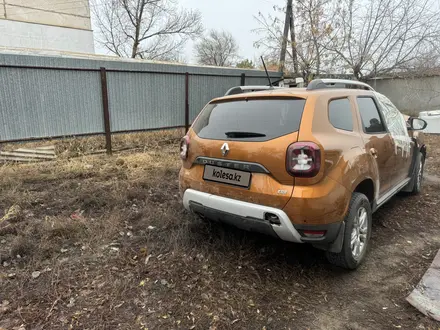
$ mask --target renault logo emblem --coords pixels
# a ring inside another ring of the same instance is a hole
[[[224,143],[221,148],[222,154],[223,157],[227,156],[229,152],[229,147],[227,143]]]

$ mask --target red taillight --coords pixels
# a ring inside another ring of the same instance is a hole
[[[312,142],[298,142],[294,143],[288,147],[286,161],[286,168],[289,173],[294,176],[301,177],[312,177],[317,175],[320,169],[321,163],[321,153],[320,149],[318,145]]]
[[[310,238],[318,238],[323,237],[326,233],[326,231],[314,230],[302,230],[303,236]]]
[[[188,156],[189,144],[190,140],[188,136],[184,136],[181,140],[180,145],[180,156],[182,160],[186,160]]]

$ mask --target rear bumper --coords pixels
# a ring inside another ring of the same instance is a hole
[[[286,213],[279,209],[274,208],[218,196],[198,191],[192,189],[188,189],[184,192],[183,199],[183,204],[187,210],[203,215],[210,219],[225,222],[246,230],[259,232],[273,236],[291,242],[302,243],[301,236],[297,230],[295,229]],[[266,213],[276,214],[281,224],[272,224],[264,218]]]
[[[198,191],[191,189],[187,189],[183,195],[183,203],[186,209],[214,221],[220,221],[248,231],[253,231],[258,232],[288,241],[298,243],[308,242],[314,244],[325,244],[332,243],[338,237],[342,223],[335,223],[324,225],[293,225],[290,219],[284,211],[279,209],[218,196]],[[312,238],[304,237],[299,233],[304,230],[322,230],[326,232],[325,236],[318,238]],[[273,224],[264,218],[267,213],[273,214],[279,217],[280,224]]]

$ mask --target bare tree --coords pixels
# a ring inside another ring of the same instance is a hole
[[[233,37],[229,32],[221,31],[211,30],[208,35],[203,37],[195,46],[195,54],[200,64],[219,66],[231,66],[238,58],[238,47],[237,43]]]
[[[265,60],[268,60],[272,62],[278,62],[278,57],[284,44],[288,45],[287,44],[288,41],[284,39],[284,22],[283,20],[284,16],[280,18],[278,14],[283,11],[280,7],[274,6],[274,13],[269,13],[266,15],[260,12],[255,17],[260,26],[252,31],[260,37],[258,40],[254,42],[254,47],[258,49],[262,49],[264,54]],[[286,66],[289,66],[289,63],[286,63]]]
[[[295,8],[289,6],[283,7],[278,7],[274,6],[274,12],[266,15],[260,13],[255,19],[260,23],[260,27],[253,31],[262,37],[254,43],[255,46],[264,50],[266,56],[274,60],[279,53],[281,48],[286,42],[292,46],[287,51],[286,68],[296,73],[300,73],[306,80],[310,80],[313,76],[318,75],[323,71],[330,70],[332,62],[328,60],[330,52],[323,46],[330,41],[329,35],[332,30],[331,21],[331,16],[328,9],[331,8],[332,0],[297,0]],[[290,20],[290,39],[285,40],[285,21],[284,16]],[[289,10],[293,11],[291,13],[285,12]]]
[[[307,81],[313,76],[328,73],[351,73],[358,79],[367,79],[377,75],[394,74],[405,71],[428,70],[439,65],[440,33],[440,7],[432,0],[296,0],[296,5],[291,16],[294,20],[295,41],[291,36],[292,50],[287,52],[291,63],[285,62],[290,70],[296,53],[300,71]],[[261,26],[255,31],[262,37],[254,44],[264,49],[266,56],[275,59],[283,43],[283,29],[284,21],[281,17],[285,15],[286,8],[274,7],[274,13],[264,15],[260,13],[256,18]]]
[[[333,31],[331,49],[339,58],[344,66],[351,70],[356,79],[367,79],[371,77],[399,71],[405,71],[414,66],[419,59],[429,57],[433,50],[438,50],[439,39],[440,35],[439,12],[438,6],[429,0],[370,0],[366,2],[358,0],[343,0],[337,12],[338,16],[338,28]]]
[[[98,42],[103,45],[106,49],[117,56],[124,57],[166,60],[172,60],[178,58],[179,51],[190,38],[197,37],[202,33],[201,15],[199,11],[185,10],[178,7],[176,0],[97,0],[96,4],[92,6],[97,25],[100,31]]]
[[[331,10],[334,2],[330,0],[298,0],[297,10],[299,18],[298,29],[302,39],[305,43],[304,47],[300,47],[299,53],[308,70],[302,70],[309,75],[320,75],[322,71],[328,71],[334,68],[333,63],[329,61],[330,53],[326,48],[330,41],[330,34],[333,29],[333,22],[334,14]]]

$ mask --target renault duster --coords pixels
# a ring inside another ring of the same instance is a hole
[[[244,93],[217,98],[208,103],[195,120],[180,146],[182,165],[179,177],[184,207],[205,219],[224,222],[246,230],[259,232],[290,242],[307,243],[324,250],[330,263],[349,269],[356,269],[365,258],[371,233],[372,214],[399,191],[416,194],[421,190],[426,149],[422,134],[416,131],[426,128],[426,122],[418,118],[405,118],[387,97],[373,90],[369,85],[357,81],[320,79],[313,81],[305,88],[268,89],[260,92]]]

